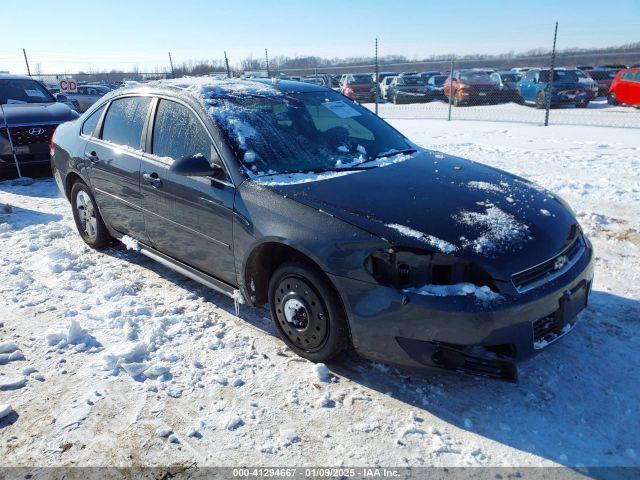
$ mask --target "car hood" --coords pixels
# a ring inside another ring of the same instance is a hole
[[[389,241],[392,245],[446,252],[480,264],[496,279],[509,279],[510,275],[552,258],[575,236],[577,223],[571,210],[561,199],[523,179],[503,171],[468,160],[423,150],[404,159],[390,158],[388,165],[366,170],[325,176],[322,180],[300,183],[270,181],[263,184],[282,195],[322,211]]]
[[[428,90],[428,87],[425,85],[399,85],[396,87],[398,91],[405,91],[414,92],[418,91],[419,92],[423,92]]]
[[[7,104],[2,106],[6,119],[4,119],[0,110],[0,125],[4,125],[6,121],[9,126],[16,125],[60,123],[72,120],[78,118],[78,114],[63,103],[54,103]]]

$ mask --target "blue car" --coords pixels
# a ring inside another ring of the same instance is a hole
[[[573,105],[576,107],[583,108],[587,106],[590,100],[588,93],[578,77],[575,71],[569,70],[554,70],[552,89],[548,92],[550,73],[550,69],[533,69],[526,72],[518,83],[518,91],[524,103],[534,105],[538,108],[545,108],[547,99],[547,95],[550,95],[550,103],[552,107],[559,106]]]

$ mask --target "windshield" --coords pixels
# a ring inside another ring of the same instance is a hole
[[[279,92],[259,95],[227,95],[206,100],[209,107],[208,111],[245,167],[255,175],[332,170],[354,167],[375,158],[411,149],[410,145],[406,139],[367,109],[348,101],[334,91],[283,94]]]
[[[616,75],[617,71],[599,71],[593,70],[591,71],[590,72],[590,76],[595,80],[606,80],[613,79]]]
[[[408,77],[410,76],[403,76],[405,77],[401,77],[404,85],[425,85],[425,81],[422,77],[414,76]]]
[[[464,81],[485,82],[491,82],[490,78],[488,74],[484,72],[460,72],[460,80]]]
[[[348,83],[361,84],[373,83],[373,79],[372,75],[367,74],[364,74],[360,75],[352,75],[351,81]]]
[[[0,103],[5,104],[45,103],[51,103],[56,102],[55,98],[39,83],[33,80],[25,79],[0,79]]]
[[[509,73],[507,74],[500,74],[501,77],[503,82],[517,82],[520,78],[521,77],[517,74],[513,74]]]
[[[579,82],[578,76],[575,71],[554,70],[554,82],[567,82],[572,83]],[[539,77],[541,82],[548,82],[549,76],[549,71],[541,71]]]

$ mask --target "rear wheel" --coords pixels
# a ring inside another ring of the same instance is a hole
[[[616,97],[615,93],[612,92],[608,94],[607,99],[608,104],[613,105],[619,105],[619,102]]]
[[[315,362],[325,362],[337,355],[348,345],[348,331],[346,318],[336,292],[324,276],[316,267],[300,261],[283,263],[272,275],[269,285],[269,304],[272,318],[283,341],[298,355]]]
[[[98,210],[96,202],[87,185],[83,182],[79,180],[73,185],[71,192],[71,201],[74,220],[79,233],[85,243],[94,248],[99,249],[109,244],[112,239]]]

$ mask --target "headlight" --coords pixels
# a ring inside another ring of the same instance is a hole
[[[365,262],[365,267],[377,282],[383,285],[395,288],[404,288],[419,287],[430,284],[437,285],[450,285],[467,282],[480,286],[488,286],[493,290],[495,290],[491,277],[480,267],[474,264],[450,255],[420,250],[392,248],[378,251],[370,255]]]
[[[468,89],[472,88],[469,86],[471,85],[460,83],[457,85],[458,89]]]

